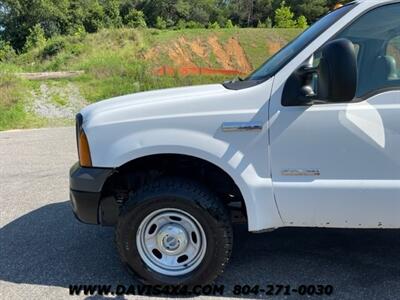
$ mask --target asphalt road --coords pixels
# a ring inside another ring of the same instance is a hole
[[[0,133],[0,299],[69,299],[69,284],[121,284],[128,285],[136,283],[121,266],[113,242],[113,229],[79,224],[72,215],[68,201],[68,169],[76,160],[74,128],[49,129],[7,132]],[[217,284],[224,284],[229,292],[237,283],[254,285],[283,284],[296,287],[302,284],[328,284],[334,286],[334,294],[329,299],[400,299],[400,231],[371,231],[306,229],[283,229],[264,234],[249,234],[244,227],[236,227],[234,252],[231,262]],[[305,299],[297,295],[271,297],[275,299]],[[235,297],[232,293],[227,292],[223,297]]]

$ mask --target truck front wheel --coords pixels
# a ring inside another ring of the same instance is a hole
[[[193,285],[210,283],[222,272],[230,257],[232,246],[232,230],[229,213],[224,205],[211,191],[197,183],[178,178],[170,178],[153,182],[141,188],[132,195],[122,209],[116,231],[116,242],[123,263],[143,282],[147,284],[176,285]]]

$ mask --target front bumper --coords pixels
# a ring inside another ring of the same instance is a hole
[[[83,168],[77,162],[70,170],[70,196],[72,208],[75,215],[81,222],[89,224],[99,224],[99,208],[103,187],[108,177],[112,175],[115,169],[103,168]]]

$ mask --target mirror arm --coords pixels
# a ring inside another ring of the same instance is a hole
[[[309,65],[303,65],[293,73],[286,83],[283,96],[283,103],[289,103],[285,105],[311,105],[318,99],[318,95],[315,92],[312,86],[312,79],[314,75],[318,73],[318,67],[313,67]]]
[[[318,73],[318,67],[315,67],[305,66],[303,67],[298,70],[299,74],[299,75],[303,77],[303,76],[312,75]]]
[[[304,66],[298,70],[300,77],[304,79],[305,83],[301,90],[301,102],[306,105],[313,103],[313,101],[317,99],[317,95],[309,83],[311,82],[311,78],[316,74],[318,73],[318,67]]]

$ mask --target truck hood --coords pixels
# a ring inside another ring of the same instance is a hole
[[[98,102],[87,107],[81,111],[85,123],[89,121],[94,121],[103,123],[118,122],[129,119],[152,117],[152,118],[163,117],[173,114],[182,113],[188,113],[193,111],[195,105],[219,98],[223,97],[232,92],[219,83],[212,85],[207,85],[177,88],[168,89],[144,92],[122,96]],[[201,110],[201,107],[196,107],[196,110]]]

